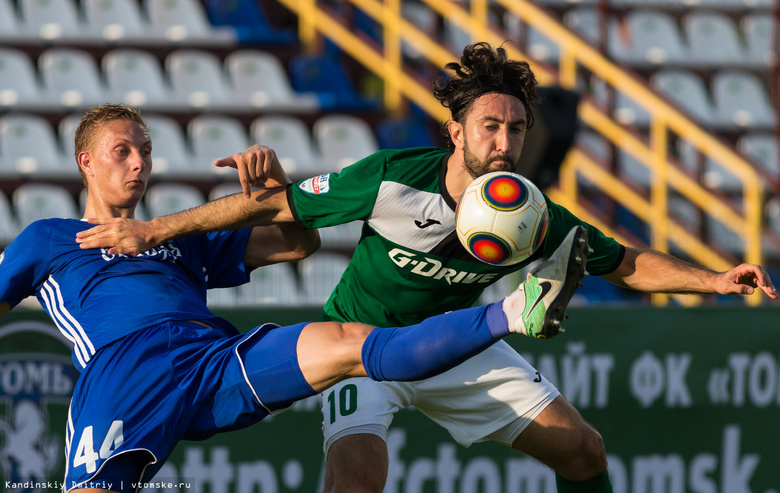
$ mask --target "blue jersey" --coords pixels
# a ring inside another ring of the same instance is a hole
[[[243,261],[251,229],[205,234],[173,240],[137,256],[109,255],[106,249],[81,249],[75,240],[77,232],[93,227],[89,223],[73,219],[48,219],[31,223],[0,255],[0,301],[15,305],[33,293],[62,333],[74,344],[72,356],[77,369],[85,368],[98,349],[135,331],[171,320],[212,320],[216,318],[206,306],[206,288],[237,286],[250,280]],[[227,322],[219,320],[219,325],[226,326]]]

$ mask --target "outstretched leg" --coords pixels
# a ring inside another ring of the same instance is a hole
[[[593,493],[612,493],[613,489],[607,471],[606,453],[601,435],[583,419],[579,412],[562,396],[558,396],[514,441],[513,448],[533,457],[546,464],[556,472],[557,489],[558,493],[588,492]]]
[[[513,332],[539,337],[550,337],[559,334],[565,308],[586,272],[585,265],[588,252],[587,233],[579,225],[572,230],[550,259],[541,265],[504,301],[485,306],[460,310],[429,318],[418,324],[406,327],[381,329],[358,323],[323,322],[310,324],[303,329],[297,344],[298,361],[306,381],[318,393],[346,377],[367,376],[375,380],[407,381],[424,379],[449,369],[491,345],[499,339]]]

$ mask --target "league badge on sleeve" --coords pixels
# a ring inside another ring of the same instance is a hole
[[[323,194],[328,193],[329,189],[329,181],[330,173],[313,177],[308,179],[300,183],[299,188],[305,192],[313,194]]]

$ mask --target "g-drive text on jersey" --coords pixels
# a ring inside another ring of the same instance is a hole
[[[441,279],[445,281],[450,285],[458,283],[468,284],[475,283],[488,283],[493,282],[498,275],[497,273],[475,273],[453,269],[445,266],[441,261],[427,257],[420,258],[417,254],[403,250],[399,248],[395,248],[387,252],[390,258],[399,268],[409,268],[411,273],[425,277],[431,277],[434,279]]]

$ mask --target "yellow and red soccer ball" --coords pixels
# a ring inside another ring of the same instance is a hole
[[[461,197],[456,210],[456,233],[462,245],[476,258],[488,264],[503,266],[512,265],[523,261],[530,257],[541,245],[546,235],[549,221],[549,216],[545,199],[541,191],[530,181],[518,174],[507,172],[492,172],[477,178],[466,188]]]

